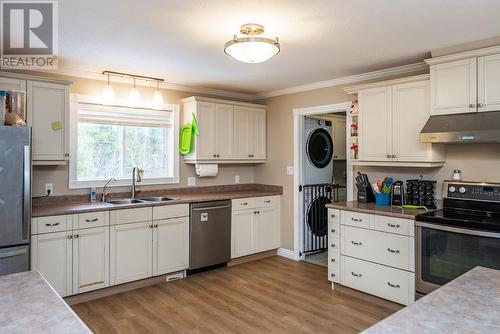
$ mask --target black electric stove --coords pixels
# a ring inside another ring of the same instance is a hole
[[[477,266],[481,266],[500,270],[500,184],[490,183],[468,182],[444,181],[444,196],[443,209],[424,213],[416,216],[416,284],[417,292],[424,294],[428,293],[454,279]]]

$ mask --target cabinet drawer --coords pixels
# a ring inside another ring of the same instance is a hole
[[[275,207],[279,205],[279,200],[280,200],[279,196],[264,196],[262,197],[257,197],[253,199],[255,207],[261,208],[266,207]]]
[[[340,244],[340,239],[329,239],[328,242],[328,252],[339,252],[339,254],[341,249]]]
[[[328,266],[333,265],[340,265],[341,260],[341,256],[340,252],[333,250],[329,250],[328,253]]]
[[[66,231],[68,227],[67,220],[72,218],[65,215],[55,216],[42,217],[36,218],[36,228],[32,232],[35,234],[40,234],[58,232]],[[71,226],[68,228],[71,229]]]
[[[340,283],[341,279],[340,263],[335,265],[329,264],[328,267],[328,280],[333,282],[336,283]]]
[[[410,267],[410,247],[413,247],[413,242],[410,243],[410,237],[376,231],[346,226],[342,226],[341,251],[342,255],[346,255],[398,268],[406,270],[415,270]]]
[[[340,223],[340,210],[334,209],[328,209],[328,222],[331,223]]]
[[[356,259],[342,255],[342,259],[341,263],[342,269],[342,284],[352,288],[366,292],[404,305],[413,302],[414,290],[413,284],[414,280],[414,274],[404,271]]]
[[[233,211],[243,210],[248,209],[252,209],[256,207],[255,198],[245,198],[241,199],[238,199],[232,200],[232,207]]]
[[[185,217],[189,215],[189,206],[186,204],[180,204],[176,205],[171,205],[159,206],[153,207],[153,220],[166,219],[180,217]]]
[[[382,216],[374,216],[374,229],[381,231],[399,234],[404,235],[410,235],[410,225],[413,225],[411,220],[399,218],[390,217]]]
[[[339,239],[340,237],[341,228],[340,223],[333,223],[329,222],[328,225],[328,236],[329,240],[334,239]]]
[[[139,208],[127,209],[111,211],[110,214],[110,224],[113,225],[125,224],[127,223],[142,222],[152,220],[152,210],[151,206],[146,208]]]
[[[341,224],[343,225],[347,225],[359,227],[368,228],[370,227],[370,215],[356,212],[346,211],[342,211],[341,216]]]
[[[76,228],[80,229],[96,227],[100,227],[109,225],[108,218],[109,211],[101,211],[99,212],[92,212],[88,213],[78,214],[78,226],[74,228]]]

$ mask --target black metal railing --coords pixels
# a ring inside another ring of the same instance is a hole
[[[339,201],[339,191],[344,191],[345,186],[334,184],[315,184],[302,186],[303,200],[303,241],[302,254],[312,253],[327,249],[328,241],[328,218],[326,204],[333,203]]]

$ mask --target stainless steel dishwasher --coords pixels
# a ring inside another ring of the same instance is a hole
[[[221,266],[225,265],[230,260],[231,246],[231,201],[214,201],[212,202],[206,202],[191,204],[190,209],[190,254],[189,273],[193,273],[207,268]]]

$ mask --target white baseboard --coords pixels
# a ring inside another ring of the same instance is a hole
[[[298,256],[296,256],[295,252],[292,250],[291,250],[284,248],[278,248],[277,253],[278,256],[280,256],[297,261],[299,260]]]

